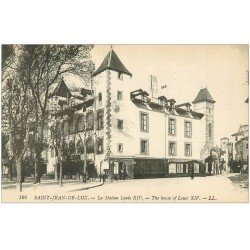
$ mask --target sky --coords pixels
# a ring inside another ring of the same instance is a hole
[[[248,124],[248,104],[244,103],[248,95],[248,45],[112,45],[114,50],[124,65],[133,75],[133,79],[134,89],[142,88],[150,92],[150,88],[149,75],[156,75],[159,86],[164,85],[168,85],[163,94],[170,98],[174,98],[178,104],[193,101],[201,88],[207,88],[215,101],[215,145],[220,145],[220,138],[227,137],[232,140],[231,135],[239,129],[240,124]],[[111,45],[95,45],[91,55],[97,69],[111,48]]]

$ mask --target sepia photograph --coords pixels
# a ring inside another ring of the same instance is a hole
[[[249,181],[248,131],[249,45],[243,44],[206,44],[180,45],[168,44],[148,45],[102,44],[2,44],[2,86],[1,84],[2,104],[1,197],[3,203],[98,203],[234,203],[248,203]]]

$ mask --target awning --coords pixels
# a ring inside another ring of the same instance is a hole
[[[136,164],[136,163],[133,158],[122,158],[110,157],[109,160],[115,162],[119,162],[132,164]]]
[[[188,160],[190,159],[168,159],[168,163],[202,163],[202,161],[200,160],[192,159]]]

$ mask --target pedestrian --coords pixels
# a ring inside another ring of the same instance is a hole
[[[105,180],[104,171],[101,175],[102,181],[105,182]]]
[[[212,168],[212,162],[210,160],[208,163],[208,171],[210,176],[211,176]]]
[[[201,164],[202,174],[205,175],[206,171],[206,165],[203,161]]]
[[[192,163],[191,162],[189,170],[191,179],[192,181],[194,178],[194,164]]]
[[[120,179],[123,180],[124,175],[124,171],[125,170],[121,169],[120,174]]]
[[[222,160],[221,162],[220,160],[219,170],[219,174],[222,174],[222,172],[224,164],[224,160]]]

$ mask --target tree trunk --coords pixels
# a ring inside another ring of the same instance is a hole
[[[37,155],[40,153],[36,154],[35,160],[34,173],[35,177],[34,175],[34,184],[39,183],[40,183],[41,178],[40,171],[40,159],[39,161],[40,157]]]
[[[59,180],[58,171],[58,161],[54,166],[55,177],[55,181],[58,181]]]
[[[42,158],[42,154],[43,150],[44,150],[42,146],[44,138],[44,124],[45,114],[46,113],[42,112],[41,119],[41,121],[39,125],[40,126],[38,130],[38,139],[37,144],[38,142],[38,148],[36,150],[35,159],[35,183],[40,183],[41,181],[41,172]],[[39,119],[37,116],[37,121],[39,121]]]
[[[17,183],[16,181],[17,185],[17,187],[21,193],[22,189],[22,171],[21,162],[21,158],[17,158],[16,160],[16,164],[17,178]]]
[[[12,169],[13,165],[12,167],[12,162],[9,163],[9,169],[8,167],[9,171],[9,178],[11,182],[13,178],[13,173]]]
[[[87,181],[87,154],[86,139],[86,133],[85,131],[84,140],[84,158],[83,173],[83,182],[86,183]],[[85,127],[86,129],[86,124]]]
[[[59,181],[59,185],[62,186],[62,162],[59,163],[60,169],[60,174]]]

